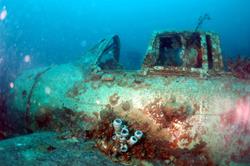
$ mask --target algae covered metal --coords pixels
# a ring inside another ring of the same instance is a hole
[[[98,148],[108,155],[119,160],[128,160],[132,157],[142,160],[151,160],[156,159],[175,164],[189,162],[206,164],[232,161],[236,162],[239,156],[235,155],[235,160],[232,160],[232,155],[237,154],[241,151],[247,151],[247,147],[250,147],[248,139],[250,138],[250,122],[240,120],[243,112],[249,111],[250,94],[250,86],[249,81],[236,78],[229,73],[223,71],[223,63],[218,35],[208,32],[155,32],[146,53],[141,71],[124,71],[119,63],[120,44],[118,35],[102,40],[84,55],[77,62],[35,69],[23,72],[16,80],[10,103],[12,108],[24,116],[25,127],[30,131],[41,129],[65,130],[67,128],[76,133],[85,132],[86,136],[96,139]],[[144,137],[126,153],[117,153],[117,147],[112,138],[114,131],[112,124],[116,118],[120,118],[127,122],[127,126],[135,131],[142,131]],[[236,144],[240,140],[244,146]],[[232,121],[231,117],[240,118]],[[155,153],[160,148],[160,152]],[[188,162],[186,158],[191,158]]]

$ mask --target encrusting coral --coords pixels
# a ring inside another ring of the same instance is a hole
[[[142,138],[143,134],[143,132],[139,130],[137,130],[133,133],[135,134],[129,137],[129,129],[127,125],[125,125],[125,121],[124,123],[121,119],[115,119],[113,122],[114,131],[115,131],[113,136],[112,138],[119,146],[118,148],[120,152],[126,152],[128,151],[128,147],[132,147],[135,144]]]
[[[236,77],[242,79],[250,79],[250,58],[248,57],[243,58],[239,56],[238,56],[236,60],[229,59],[227,64],[228,68],[229,71]]]
[[[139,164],[144,161],[149,161],[153,163],[157,161],[163,164],[186,165],[214,165],[210,158],[209,151],[206,146],[206,143],[201,140],[197,142],[194,137],[189,133],[190,125],[187,121],[194,113],[187,104],[180,104],[174,99],[167,101],[158,98],[146,105],[141,110],[134,107],[132,101],[119,101],[120,99],[118,94],[110,95],[109,102],[101,112],[95,112],[93,117],[82,114],[79,115],[66,108],[60,116],[65,120],[72,130],[70,133],[60,136],[63,138],[84,137],[95,141],[98,149],[109,157],[114,161],[121,162],[125,162],[131,164]],[[36,117],[36,125],[40,128],[49,128],[53,126],[63,131],[64,128],[60,121],[54,121],[57,119],[53,119],[52,113],[50,109],[46,109],[39,112]],[[90,127],[78,131],[73,122],[80,122],[91,123]]]
[[[213,163],[206,147],[206,143],[201,141],[195,145],[191,148],[180,148],[176,141],[172,141],[158,135],[157,131],[152,132],[152,124],[142,121],[137,117],[137,119],[131,119],[127,117],[119,115],[119,112],[114,111],[114,107],[107,105],[105,109],[100,112],[100,119],[97,125],[86,135],[88,138],[96,140],[96,147],[111,158],[114,161],[134,163],[135,162],[141,162],[146,160],[152,162],[157,161],[162,162],[162,164],[188,165],[213,165]],[[182,120],[184,119],[179,116],[175,116],[171,114],[167,114],[162,117],[166,119],[164,123],[163,122],[165,128],[172,128],[172,123],[175,119]],[[183,135],[180,137],[190,137],[187,135]],[[120,117],[126,120],[124,120],[116,117]],[[173,117],[173,121],[169,119]],[[187,117],[187,114],[183,116]]]

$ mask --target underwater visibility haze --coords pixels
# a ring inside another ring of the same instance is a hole
[[[246,0],[138,0],[71,0],[0,0],[0,165],[138,165],[250,165],[250,1]]]

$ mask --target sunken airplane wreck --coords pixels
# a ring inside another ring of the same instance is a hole
[[[126,162],[131,164],[141,162],[155,162],[172,165],[222,165],[226,163],[232,163],[245,162],[249,157],[248,150],[250,146],[250,125],[248,121],[240,121],[241,115],[238,111],[244,111],[245,106],[250,103],[250,87],[249,80],[243,80],[236,78],[230,73],[224,71],[223,61],[221,52],[219,36],[209,32],[155,32],[146,53],[141,70],[137,71],[124,71],[119,63],[120,45],[119,37],[117,35],[102,40],[98,43],[76,62],[61,65],[38,68],[24,72],[15,80],[15,86],[12,91],[12,99],[9,103],[13,110],[22,115],[23,119],[18,120],[30,133],[39,130],[53,130],[61,132],[68,130],[71,137],[87,137],[96,141],[96,147],[115,161]],[[133,135],[139,132],[142,136],[138,142],[134,142]],[[127,135],[123,138],[119,132],[125,128]]]

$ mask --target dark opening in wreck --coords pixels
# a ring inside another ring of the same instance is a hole
[[[172,35],[174,36],[166,36],[160,37],[160,53],[159,57],[157,61],[157,65],[162,66],[181,66],[183,62],[182,61],[180,55],[181,50],[182,46],[181,40],[180,36],[176,35]]]
[[[205,72],[219,72],[223,71],[223,64],[220,46],[220,41],[218,35],[210,32],[191,32],[185,31],[183,32],[156,32],[153,37],[146,53],[146,58],[145,56],[143,67],[152,70],[156,68],[164,71],[168,70],[172,70],[184,72],[188,71],[193,73],[196,68]]]
[[[207,50],[208,61],[208,65],[209,69],[212,69],[213,67],[213,58],[212,49],[212,45],[211,36],[210,35],[206,35]]]

